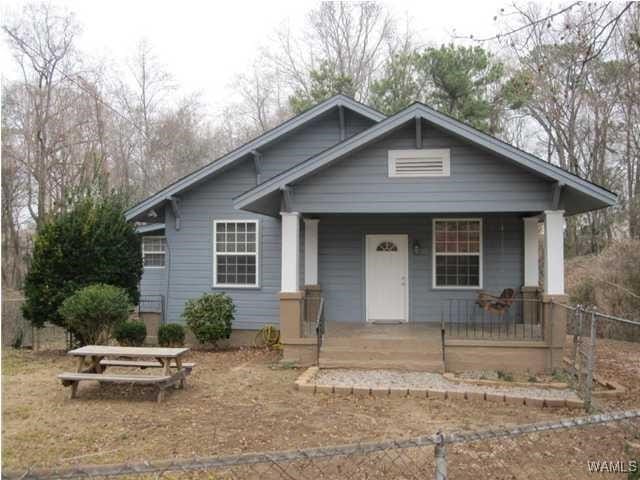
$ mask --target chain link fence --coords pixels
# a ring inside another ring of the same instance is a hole
[[[61,469],[2,473],[4,478],[29,480],[123,477],[132,478],[200,478],[231,479],[350,479],[454,479],[473,480],[481,478],[526,479],[584,479],[590,474],[615,472],[633,475],[640,460],[640,409],[500,428],[452,433],[439,433],[407,439],[296,450],[112,465],[80,466]]]
[[[59,350],[66,349],[69,341],[66,330],[55,325],[47,324],[42,328],[34,328],[29,321],[25,319],[22,313],[22,305],[24,302],[24,298],[2,298],[2,304],[1,329],[2,347],[25,348],[30,348],[37,351],[46,349],[55,350]]]
[[[566,352],[569,372],[576,377],[576,389],[585,402],[586,409],[591,410],[593,403],[593,390],[597,387],[596,376],[597,345],[600,339],[616,340],[634,342],[640,342],[640,322],[609,315],[599,312],[595,309],[579,305],[573,306],[561,305],[569,310],[567,326],[567,332],[572,338],[570,350]]]

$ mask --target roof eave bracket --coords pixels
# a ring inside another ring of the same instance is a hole
[[[285,186],[281,188],[282,196],[282,211],[289,212],[291,207],[292,199],[292,187],[289,185],[285,185]]]
[[[168,198],[170,203],[173,214],[175,218],[175,229],[180,231],[181,225],[181,216],[180,199],[174,196]]]
[[[262,152],[261,154],[258,150],[254,150],[250,153],[252,153],[256,176],[256,185],[260,184],[261,183],[262,171]]]
[[[560,206],[561,196],[562,190],[565,186],[564,183],[560,182],[555,182],[553,186],[552,193],[552,209],[554,210],[558,210]]]

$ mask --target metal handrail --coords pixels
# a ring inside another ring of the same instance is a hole
[[[323,338],[325,330],[324,305],[325,301],[324,297],[321,297],[316,319],[316,332],[317,346],[316,365],[319,366],[320,352],[322,346]]]

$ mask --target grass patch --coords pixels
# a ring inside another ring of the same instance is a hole
[[[499,379],[500,379],[507,382],[513,382],[514,380],[513,374],[509,372],[501,370],[497,370],[496,373]]]
[[[552,378],[554,382],[573,384],[574,378],[572,374],[563,369],[555,369],[552,373]]]

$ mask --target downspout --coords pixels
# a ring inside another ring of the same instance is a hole
[[[165,297],[165,309],[163,309],[162,322],[166,324],[169,307],[169,301],[172,272],[171,251],[171,243],[169,242],[168,229],[165,221],[165,237],[166,245],[167,265],[166,269],[167,275]],[[179,231],[181,227],[181,212],[179,202],[180,200],[176,197],[170,197],[169,199],[171,207],[175,220],[175,230]]]
[[[171,258],[171,244],[168,240],[168,237],[165,231],[166,253],[166,261],[167,265],[166,270],[165,295],[163,306],[161,321],[161,326],[167,323],[168,308],[169,302],[170,287],[171,279],[171,269],[172,265]]]

